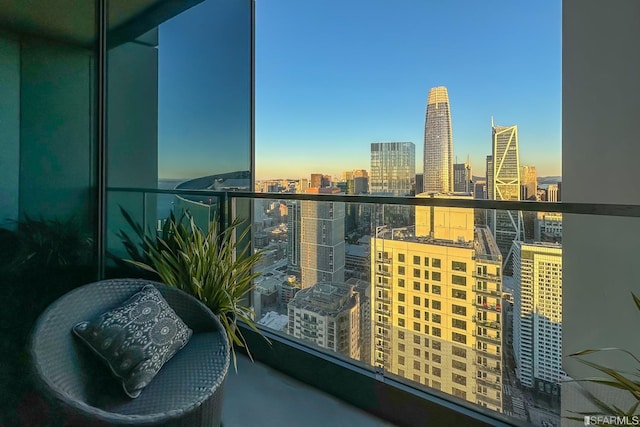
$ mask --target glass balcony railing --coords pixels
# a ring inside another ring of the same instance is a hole
[[[429,395],[439,395],[502,421],[527,422],[527,411],[536,411],[552,425],[560,422],[558,387],[550,387],[542,405],[527,407],[523,420],[517,404],[540,398],[537,383],[530,387],[519,381],[534,364],[525,362],[526,347],[532,350],[553,335],[562,342],[558,326],[562,324],[562,243],[557,234],[545,235],[543,224],[547,216],[557,222],[560,215],[528,214],[521,230],[501,229],[494,233],[491,209],[465,207],[452,200],[452,206],[426,207],[428,200],[358,196],[245,193],[111,189],[112,203],[137,213],[136,217],[151,234],[160,229],[170,211],[177,215],[186,209],[204,228],[211,219],[225,221],[240,215],[251,224],[254,249],[265,251],[250,303],[259,325],[262,319],[280,318],[279,326],[260,326],[279,340],[290,341],[386,380],[394,381]],[[110,253],[122,253],[116,230],[124,226],[118,210],[110,209]],[[560,364],[560,347],[548,347],[544,363]],[[562,378],[538,380],[557,385]],[[535,341],[539,330],[544,330],[543,340]],[[533,299],[537,291],[544,292],[544,298]],[[538,276],[531,275],[535,264]]]

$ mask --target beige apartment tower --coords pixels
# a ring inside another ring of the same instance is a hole
[[[372,291],[371,295],[372,335],[371,356],[373,365],[383,370],[423,385],[437,389],[496,411],[502,411],[502,370],[501,255],[490,231],[484,227],[474,228],[473,209],[435,207],[416,214],[416,221],[422,220],[431,225],[417,233],[408,228],[404,230],[379,229],[371,244]]]

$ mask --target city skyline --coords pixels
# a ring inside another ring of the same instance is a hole
[[[368,2],[364,9],[357,0],[344,5],[329,1],[293,5],[290,0],[275,0],[268,3],[256,2],[256,179],[264,179],[303,176],[316,171],[338,177],[343,170],[367,169],[370,143],[381,141],[407,141],[416,144],[416,159],[423,159],[424,109],[429,87],[444,86],[448,87],[455,144],[453,160],[463,161],[469,155],[475,175],[484,176],[484,160],[491,150],[491,116],[498,122],[519,127],[522,164],[535,165],[540,176],[561,175],[561,67],[560,62],[561,16],[560,3],[548,1],[532,4],[497,2],[491,6],[464,1],[465,14],[459,14],[460,4],[432,4],[415,0],[403,3],[402,7],[379,1]],[[502,22],[499,26],[486,25],[487,20]],[[423,173],[420,161],[415,172]]]

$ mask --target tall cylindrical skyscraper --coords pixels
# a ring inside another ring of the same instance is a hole
[[[439,192],[446,193],[454,191],[453,180],[453,149],[450,107],[447,88],[442,86],[430,89],[427,102],[425,123],[424,146],[424,192]]]

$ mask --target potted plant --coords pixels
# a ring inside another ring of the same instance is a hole
[[[127,212],[121,209],[125,218],[136,234],[140,243],[136,243],[124,232],[119,232],[125,247],[132,259],[126,261],[145,270],[156,274],[162,282],[180,289],[196,297],[218,316],[226,331],[232,351],[233,361],[236,368],[235,346],[244,347],[251,358],[246,341],[237,325],[240,320],[262,336],[255,324],[255,312],[246,304],[255,286],[253,281],[261,275],[253,270],[263,257],[263,251],[252,252],[247,238],[251,228],[241,228],[243,221],[236,219],[225,228],[217,221],[212,221],[207,231],[201,230],[190,215],[184,213],[179,220],[171,213],[157,236],[150,236],[131,217]]]
[[[610,404],[597,397],[592,393],[582,388],[582,392],[589,401],[597,407],[598,411],[582,412],[571,411],[581,416],[579,417],[566,417],[569,419],[580,421],[584,421],[586,417],[596,416],[618,417],[623,420],[631,420],[640,406],[640,359],[628,350],[610,347],[611,348],[589,349],[580,351],[569,355],[569,357],[573,357],[580,362],[606,375],[606,377],[592,377],[576,380],[574,381],[595,383],[604,386],[626,391],[636,400],[628,409],[624,409],[615,404]],[[581,356],[604,351],[616,351],[624,353],[631,357],[638,365],[634,372],[629,373],[620,371],[585,359]],[[632,292],[632,296],[637,309],[640,310],[640,299]]]

